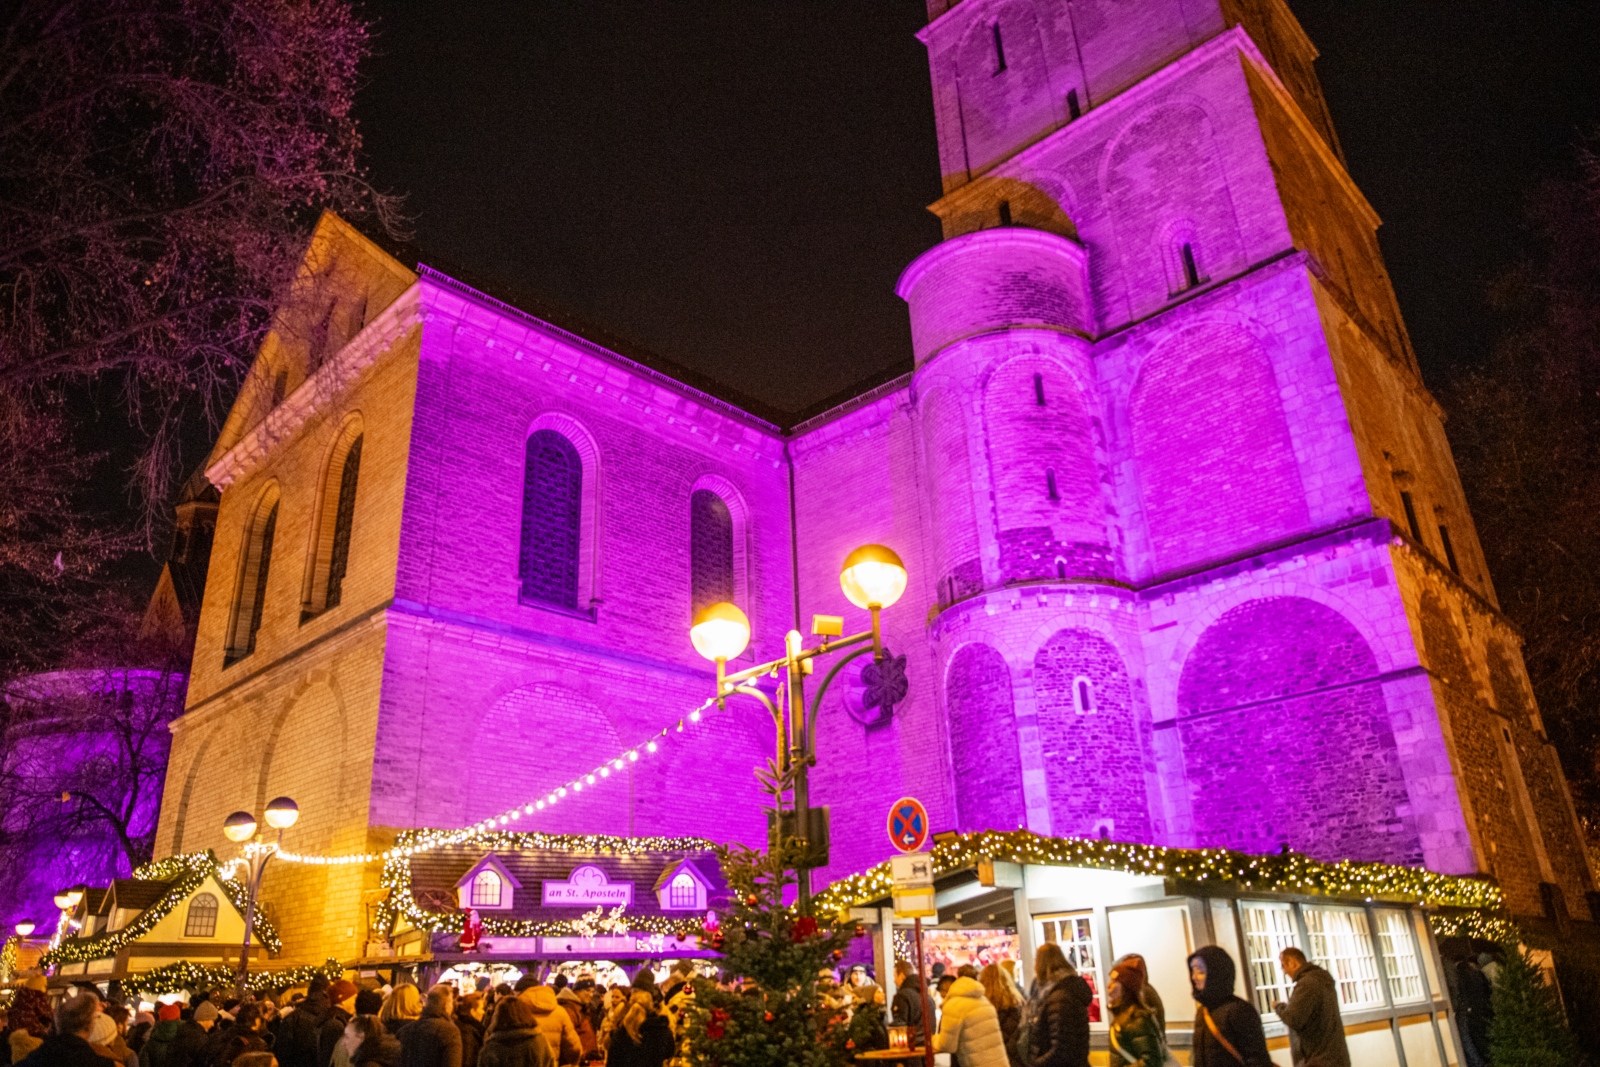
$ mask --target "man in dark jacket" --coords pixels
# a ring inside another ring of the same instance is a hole
[[[87,1040],[93,1020],[100,1010],[99,998],[92,994],[80,994],[63,1001],[56,1009],[54,1019],[54,1032],[45,1038],[42,1044],[27,1057],[25,1062],[36,1067],[97,1067],[107,1061],[96,1053]]]
[[[298,1002],[289,1013],[281,1018],[273,1050],[280,1067],[318,1067],[318,1034],[321,1024],[331,1007],[328,997],[329,980],[318,975],[311,980],[306,997]]]
[[[1198,1009],[1195,1021],[1191,1063],[1195,1067],[1273,1067],[1259,1014],[1252,1005],[1233,995],[1236,972],[1235,964],[1226,951],[1217,946],[1205,946],[1188,957],[1192,991]]]
[[[419,1018],[400,1032],[401,1052],[398,1067],[462,1067],[463,1044],[460,1031],[453,1019],[455,1011],[455,987],[445,982],[433,986],[428,992],[425,1006]]]
[[[904,961],[897,961],[895,965],[895,975],[896,991],[891,1005],[892,1025],[909,1027],[910,1040],[913,1047],[921,1047],[923,1039],[923,994],[920,976]]]
[[[1296,1067],[1352,1067],[1339,1006],[1336,982],[1326,970],[1310,962],[1299,948],[1289,946],[1279,955],[1283,971],[1295,984],[1288,1001],[1275,1005],[1275,1011],[1290,1031],[1292,1060]]]
[[[175,1002],[161,1006],[158,1010],[158,1020],[140,1052],[141,1067],[199,1067],[207,1041],[207,1031],[194,1021],[181,1019],[181,1006]]]
[[[353,1016],[359,990],[353,982],[342,978],[329,985],[328,999],[331,1006],[318,1025],[316,1040],[316,1067],[330,1067],[334,1051],[344,1036],[346,1026]]]

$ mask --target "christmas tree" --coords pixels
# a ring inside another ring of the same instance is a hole
[[[1568,1067],[1575,1062],[1575,1049],[1556,990],[1546,980],[1540,967],[1516,946],[1507,946],[1492,998],[1493,1015],[1490,1027],[1490,1058],[1494,1067]]]
[[[820,920],[807,909],[784,905],[785,890],[797,881],[792,871],[803,858],[803,848],[792,839],[766,853],[741,847],[717,849],[732,900],[706,927],[703,935],[709,945],[724,955],[723,967],[732,988],[704,979],[695,979],[693,1003],[685,1009],[680,1033],[686,1062],[700,1067],[839,1067],[852,1062],[852,1031],[845,1012],[828,996],[828,982],[820,976],[838,963],[851,939],[861,932],[853,925]],[[857,1012],[858,1027],[869,1025],[871,1011]]]

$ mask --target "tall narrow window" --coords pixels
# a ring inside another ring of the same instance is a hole
[[[581,458],[571,441],[555,430],[538,430],[527,441],[520,566],[521,596],[526,601],[573,610],[578,608],[579,553],[583,474]]]
[[[1378,967],[1366,913],[1356,909],[1325,907],[1306,907],[1303,913],[1311,943],[1308,955],[1330,973],[1335,981],[1341,1006],[1347,1009],[1382,1005],[1385,999],[1378,975]]]
[[[1074,121],[1080,118],[1082,114],[1080,98],[1078,90],[1076,88],[1069,90],[1067,97],[1067,103],[1070,120]]]
[[[1453,573],[1460,574],[1459,566],[1447,526],[1440,524],[1438,528],[1443,549],[1446,555],[1447,563]]]
[[[246,529],[238,583],[228,645],[225,654],[225,666],[244,658],[254,651],[264,609],[278,509],[278,498],[275,489],[258,504],[256,512]]]
[[[191,898],[185,918],[184,937],[211,938],[215,935],[219,911],[219,903],[214,893],[202,892]]]
[[[1421,971],[1409,919],[1406,912],[1390,909],[1379,909],[1375,912],[1377,919],[1379,948],[1384,961],[1384,971],[1388,978],[1392,999],[1398,1003],[1421,999],[1424,995]]]
[[[1424,544],[1423,538],[1412,495],[1406,491],[1402,491],[1400,495],[1404,512],[1412,539],[1419,544]]]
[[[997,22],[991,25],[995,57],[995,75],[1005,71],[1007,68],[1000,24]]]
[[[999,220],[1001,226],[1009,226],[1013,225],[1011,207],[1010,202],[1004,200],[999,202],[998,209]]]
[[[272,393],[272,405],[275,407],[283,401],[286,395],[287,375],[286,371],[279,371],[274,375]]]
[[[1047,469],[1046,473],[1047,479],[1047,489],[1048,499],[1055,501],[1060,500],[1057,483],[1056,476],[1054,469]]]
[[[1201,280],[1192,243],[1186,242],[1181,246],[1181,257],[1185,283],[1185,288],[1190,289],[1197,287]]]
[[[341,600],[343,580],[347,569],[363,437],[357,437],[350,447],[342,466],[330,557],[325,608],[337,607]]]
[[[1033,377],[1036,405],[1042,407],[1046,406],[1046,402],[1043,379],[1041,373],[1035,373]]]
[[[1287,999],[1291,984],[1281,968],[1279,955],[1285,947],[1301,947],[1291,906],[1287,904],[1242,902],[1239,907],[1242,928],[1244,932],[1247,963],[1250,969],[1257,1010],[1264,1014],[1273,1010],[1273,1005]]]
[[[1074,680],[1073,689],[1074,710],[1076,714],[1084,715],[1093,713],[1096,709],[1092,682],[1087,677],[1079,676]]]
[[[731,602],[735,599],[733,521],[729,508],[720,496],[710,490],[700,489],[692,492],[690,504],[691,613],[718,602]]]

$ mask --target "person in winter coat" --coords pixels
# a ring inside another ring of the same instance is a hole
[[[656,1009],[654,994],[648,990],[636,989],[632,995],[621,1025],[613,1034],[606,1061],[607,1067],[662,1067],[675,1055],[676,1049],[668,1020]]]
[[[1140,997],[1141,1004],[1153,1014],[1157,1027],[1165,1039],[1167,1023],[1166,1014],[1163,1002],[1157,990],[1150,983],[1146,961],[1142,955],[1133,953],[1118,958],[1113,965],[1113,970],[1125,967],[1129,967],[1136,970],[1143,985],[1143,992]]]
[[[390,1034],[376,1015],[356,1015],[348,1022],[342,1043],[351,1067],[398,1067],[401,1051],[400,1042]]]
[[[322,1022],[332,1007],[328,996],[329,982],[325,977],[317,976],[311,980],[306,997],[299,1001],[291,1012],[280,1019],[273,1051],[281,1067],[322,1067],[318,1062],[318,1035]]]
[[[1144,981],[1142,969],[1126,962],[1113,968],[1109,977],[1108,1006],[1111,1011],[1108,1039],[1112,1049],[1112,1063],[1135,1067],[1163,1067],[1166,1056],[1164,1033],[1156,1024],[1156,1017],[1143,1001]]]
[[[561,990],[557,995],[558,1004],[571,1017],[580,1047],[580,1058],[596,1048],[596,1037],[587,1008],[579,994],[570,987]]]
[[[1002,966],[992,963],[984,967],[978,977],[986,998],[995,1008],[1002,1038],[1012,1067],[1021,1067],[1022,1060],[1018,1050],[1017,1036],[1021,1028],[1023,1003],[1021,995],[1010,975]]]
[[[180,1004],[173,1003],[162,1005],[158,1011],[158,1020],[140,1053],[141,1067],[200,1067],[200,1060],[207,1041],[206,1031],[194,1021],[182,1019]]]
[[[346,979],[340,979],[329,985],[328,998],[331,1006],[317,1027],[316,1067],[330,1067],[335,1048],[343,1038],[345,1027],[354,1015],[355,1001],[359,991],[353,982]]]
[[[455,987],[447,983],[433,985],[428,992],[424,1009],[416,1020],[402,1030],[399,1036],[401,1047],[399,1067],[462,1067],[463,1044],[460,1031],[453,1019],[455,1012]]]
[[[909,964],[903,961],[896,961],[894,968],[896,990],[891,1005],[891,1025],[909,1027],[909,1038],[912,1047],[921,1047],[923,1040],[923,991],[921,979]]]
[[[92,994],[81,994],[62,1001],[55,1011],[54,1030],[42,1043],[27,1056],[26,1062],[32,1067],[106,1067],[109,1061],[96,1053],[88,1038],[95,1019],[99,1016],[100,1004],[98,997]]]
[[[1233,995],[1237,968],[1228,953],[1218,946],[1204,946],[1188,957],[1192,993],[1197,1004],[1191,1060],[1192,1067],[1271,1067],[1272,1061],[1268,1053],[1260,1016],[1254,1006]]]
[[[582,1048],[570,1014],[560,1007],[554,991],[548,986],[540,984],[529,987],[517,995],[527,1003],[535,1015],[539,1029],[544,1035],[559,1064],[564,1066],[578,1063],[582,1055]]]
[[[1067,960],[1058,943],[1047,943],[1040,946],[1036,955],[1034,972],[1038,988],[1030,1008],[1032,1021],[1026,1067],[1087,1067],[1089,1048],[1089,1008],[1093,998],[1092,990]]]
[[[484,1000],[482,993],[473,992],[459,999],[456,1006],[454,1020],[461,1035],[462,1045],[462,1067],[476,1067],[478,1057],[485,1035],[485,1027],[483,1022]]]
[[[1283,972],[1295,983],[1289,999],[1274,1006],[1274,1010],[1290,1031],[1292,1059],[1295,1067],[1351,1067],[1335,981],[1326,970],[1310,962],[1298,947],[1288,947],[1279,955]]]
[[[944,1000],[938,1029],[933,1038],[934,1052],[950,1054],[957,1067],[1009,1067],[1009,1060],[996,1009],[985,996],[983,986],[973,978],[959,976],[949,987]]]
[[[6,1038],[11,1064],[18,1064],[41,1045],[52,1029],[52,1014],[44,977],[31,977],[14,995],[8,1010],[7,1031]]]
[[[395,987],[388,997],[384,1000],[378,1012],[378,1017],[392,1037],[398,1037],[402,1029],[421,1015],[422,1009],[422,995],[415,985],[405,983]]]
[[[496,1006],[490,1029],[479,1055],[479,1067],[557,1067],[549,1045],[538,1025],[538,1019],[530,1003],[517,996],[501,999]]]

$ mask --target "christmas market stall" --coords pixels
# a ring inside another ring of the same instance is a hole
[[[1056,942],[1094,990],[1091,1036],[1102,1057],[1108,1046],[1103,996],[1109,970],[1122,955],[1144,956],[1151,982],[1166,1006],[1170,1046],[1187,1052],[1194,1012],[1185,959],[1201,945],[1220,945],[1240,964],[1235,993],[1259,1008],[1274,1056],[1288,1063],[1289,1035],[1273,1010],[1293,986],[1279,965],[1279,952],[1294,945],[1334,975],[1353,1062],[1368,1067],[1444,1067],[1462,1062],[1436,938],[1464,934],[1501,940],[1514,934],[1501,917],[1500,890],[1491,882],[1378,863],[1323,863],[1290,851],[1263,856],[1218,849],[1186,850],[1091,839],[1047,838],[1022,831],[940,835],[934,851],[934,914],[924,918],[924,958],[955,968],[1014,959],[1024,988],[1038,944]],[[818,900],[818,907],[849,914],[875,932],[876,973],[893,996],[891,959],[912,959],[912,919],[895,916],[890,865],[834,883]]]
[[[410,965],[430,981],[486,974],[498,982],[532,971],[542,976],[555,969],[631,975],[647,966],[656,971],[674,959],[710,959],[716,954],[700,946],[698,935],[709,913],[726,898],[727,890],[711,842],[697,838],[639,838],[488,831],[472,836],[423,830],[403,833],[383,870],[386,947],[395,962]]]

